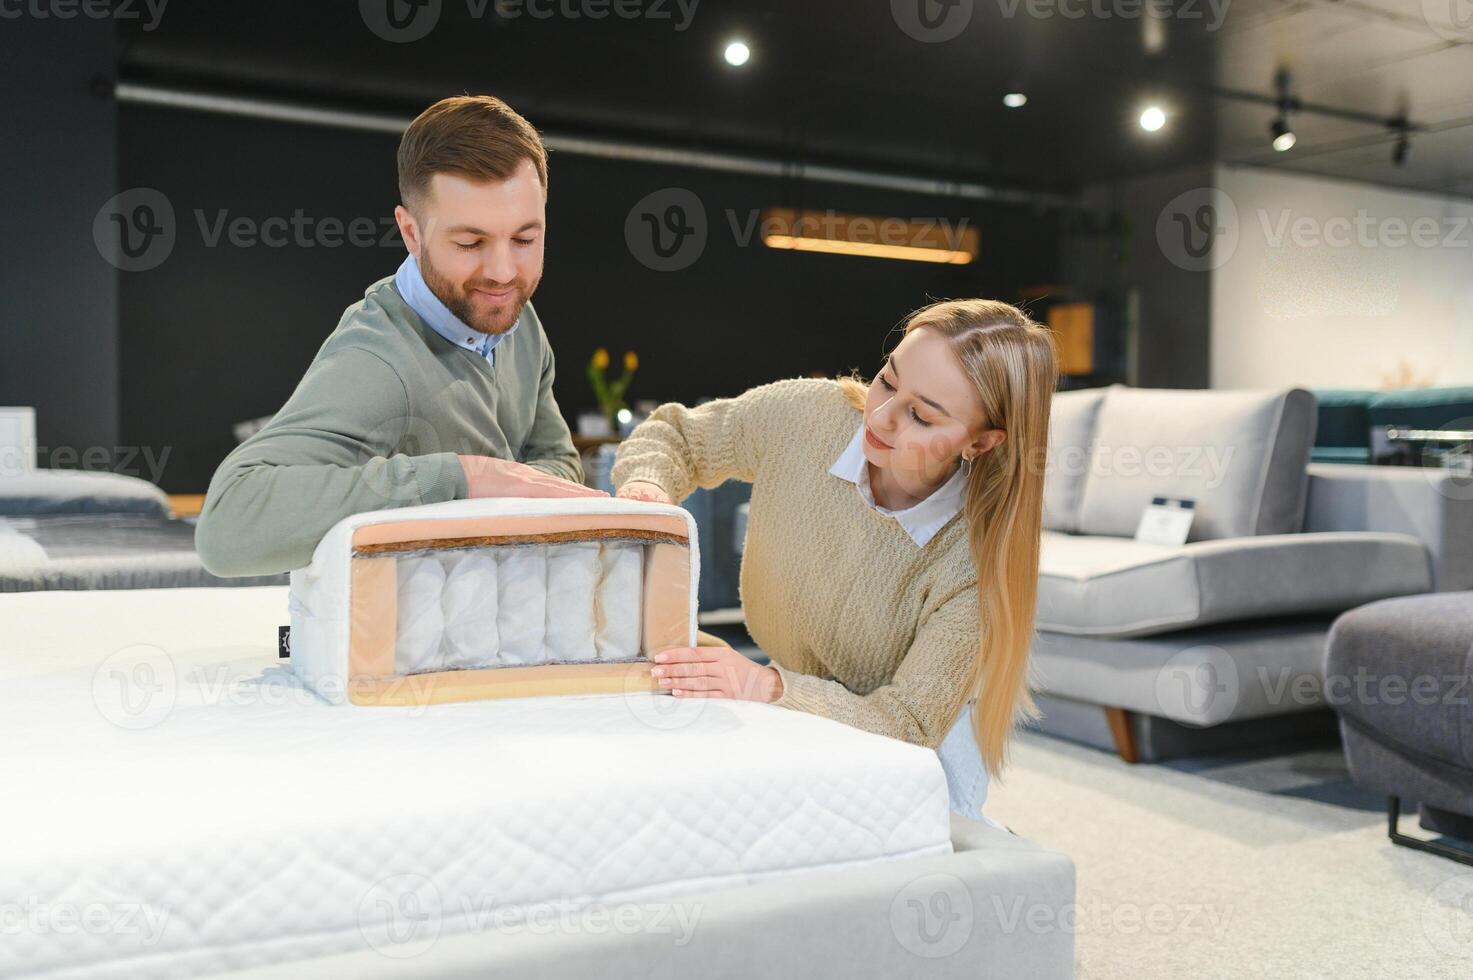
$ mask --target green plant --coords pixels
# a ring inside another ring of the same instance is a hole
[[[618,379],[610,380],[605,374],[610,362],[608,351],[602,347],[594,352],[587,366],[587,373],[601,412],[608,420],[612,430],[617,431],[619,411],[627,407],[624,396],[638,366],[638,358],[635,352],[626,350],[623,360],[623,373]]]

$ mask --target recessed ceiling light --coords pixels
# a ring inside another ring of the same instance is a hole
[[[1009,108],[1019,108],[1027,104],[1028,99],[1027,95],[1019,91],[1007,92],[1003,97],[1003,104]]]
[[[737,40],[728,43],[724,51],[724,57],[727,63],[734,67],[740,67],[749,61],[751,54],[751,50],[745,42]]]
[[[1141,128],[1149,132],[1154,132],[1159,130],[1164,126],[1166,119],[1165,111],[1155,104],[1145,108],[1140,114],[1139,121]]]

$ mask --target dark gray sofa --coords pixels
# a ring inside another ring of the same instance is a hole
[[[1388,795],[1389,835],[1394,842],[1442,854],[1473,865],[1473,850],[1451,848],[1402,834],[1397,819],[1404,803],[1419,804],[1422,827],[1473,843],[1473,591],[1380,600],[1343,614],[1333,624],[1326,649],[1325,698],[1338,715],[1348,766],[1356,784]]]

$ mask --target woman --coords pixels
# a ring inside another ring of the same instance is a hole
[[[1033,710],[1026,680],[1036,604],[1043,475],[1051,399],[1058,380],[1053,335],[1014,306],[990,300],[959,300],[928,305],[905,320],[903,337],[867,388],[859,378],[783,380],[692,408],[673,403],[660,406],[620,447],[611,477],[620,497],[678,503],[694,489],[737,479],[753,483],[740,586],[748,630],[773,663],[764,667],[724,645],[669,649],[654,657],[660,683],[677,696],[730,697],[766,701],[832,718],[866,730],[942,750],[955,807],[979,816],[988,772],[999,773],[1015,721]],[[957,722],[971,700],[970,740]],[[965,740],[973,765],[951,751]]]

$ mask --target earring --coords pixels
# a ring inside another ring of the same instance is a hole
[[[973,467],[974,457],[963,454],[961,465],[964,472],[969,476]]]

